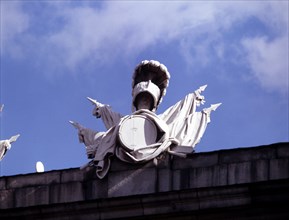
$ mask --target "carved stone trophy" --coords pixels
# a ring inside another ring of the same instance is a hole
[[[132,114],[124,116],[113,111],[109,105],[102,104],[93,99],[88,98],[95,106],[93,110],[93,115],[102,119],[107,130],[104,132],[96,132],[86,128],[75,122],[69,121],[78,131],[79,141],[85,144],[88,158],[93,160],[87,164],[96,166],[96,173],[99,178],[104,178],[110,168],[110,157],[115,156],[122,161],[129,163],[143,163],[157,158],[161,155],[166,152],[173,155],[184,157],[188,154],[193,153],[195,145],[199,142],[205,131],[207,125],[210,121],[210,114],[212,110],[216,110],[221,103],[216,104],[197,113],[196,108],[205,102],[201,93],[205,90],[206,86],[201,87],[192,93],[185,96],[185,98],[169,108],[163,113],[158,115],[155,113],[165,94],[169,83],[170,75],[165,65],[153,60],[149,61],[145,60],[140,63],[135,69],[132,79]]]

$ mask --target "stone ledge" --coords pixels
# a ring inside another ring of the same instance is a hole
[[[89,201],[65,203],[61,203],[57,205],[41,205],[33,207],[12,209],[0,210],[0,214],[1,220],[10,219],[23,218],[24,215],[26,219],[57,219],[61,220],[68,219],[132,219],[173,219],[177,216],[180,219],[213,219],[247,219],[249,215],[251,219],[257,219],[264,218],[271,219],[278,217],[285,220],[288,216],[289,188],[289,179],[285,180],[273,180],[264,182],[240,184],[226,186],[192,189],[159,193],[114,198],[100,199]]]
[[[157,193],[209,187],[228,186],[232,185],[284,179],[289,179],[289,143],[282,143],[265,146],[241,149],[237,149],[223,150],[205,153],[196,153],[188,158],[166,157],[157,165],[151,161],[147,163],[134,165],[125,163],[117,160],[112,160],[112,167],[107,176],[101,180],[96,177],[94,168],[88,167],[83,170],[77,168],[62,170],[51,171],[43,173],[37,173],[4,177],[0,177],[0,209],[7,209],[17,207],[22,207],[77,202],[99,199]]]

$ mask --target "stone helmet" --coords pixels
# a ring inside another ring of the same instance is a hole
[[[133,99],[132,104],[133,102],[133,107],[135,108],[137,107],[136,102],[136,97],[140,94],[145,92],[150,94],[152,96],[153,100],[153,106],[152,111],[155,111],[157,108],[158,102],[160,98],[160,91],[159,87],[149,80],[150,81],[143,81],[135,85],[132,92]]]
[[[163,97],[166,93],[166,89],[169,84],[170,74],[168,71],[166,66],[158,61],[153,60],[147,61],[149,60],[145,60],[138,64],[135,69],[132,78],[132,94],[133,98],[132,103],[132,108],[133,112],[136,109],[135,102],[137,95],[143,92],[146,92],[152,95],[154,101],[153,105],[153,111],[156,111],[157,107],[161,102]]]

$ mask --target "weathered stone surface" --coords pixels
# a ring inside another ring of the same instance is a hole
[[[74,168],[63,170],[61,170],[60,177],[61,175],[60,182],[61,183],[72,182],[76,181],[81,182],[88,180],[98,179],[96,176],[94,167],[89,166],[83,169],[78,168]]]
[[[157,176],[156,169],[154,168],[143,168],[141,169],[125,171],[113,172],[109,173],[108,178],[108,197],[124,196],[142,194],[154,193],[156,189],[157,180]]]
[[[228,184],[237,184],[249,182],[251,181],[251,162],[245,162],[241,163],[238,163],[228,164]]]
[[[83,187],[86,201],[87,200],[89,200],[101,198],[107,198],[108,196],[108,182],[107,178],[101,180],[97,179],[92,180],[84,182],[83,185]]]
[[[188,158],[186,159],[178,157],[174,157],[173,163],[172,164],[172,168],[175,169],[198,168],[196,167],[206,167],[216,165],[218,164],[218,152],[210,152],[208,153],[199,153],[193,154]]]
[[[135,164],[126,163],[116,158],[113,158],[112,161],[110,169],[110,171],[123,171],[141,169],[145,167],[146,168],[155,168],[156,166],[159,168],[166,168],[170,166],[171,160],[171,156],[165,153],[158,159],[154,160],[143,163]]]
[[[84,200],[84,193],[83,189],[82,184],[81,182],[69,182],[71,183],[58,184],[50,185],[49,198],[50,203],[64,203],[71,202],[80,201]]]
[[[204,187],[217,186],[226,185],[228,180],[227,179],[227,165],[217,165],[219,166],[214,166],[208,167],[191,169],[190,174],[190,188]]]
[[[13,190],[0,190],[0,209],[5,209],[14,207],[14,194]]]
[[[110,169],[110,171],[114,172],[115,171],[125,171],[129,170],[142,169],[144,167],[148,168],[157,166],[152,162],[154,161],[150,161],[145,163],[133,164],[134,165],[127,163],[123,162],[116,158],[113,158]]]
[[[251,178],[252,182],[265,181],[269,179],[269,160],[256,160],[251,162]]]
[[[98,209],[100,212],[100,219],[124,218],[126,217],[127,218],[137,216],[141,216],[143,213],[143,209],[141,204],[141,200],[139,198],[133,199],[135,198],[126,199],[124,196],[123,199],[115,200],[110,199],[108,200],[103,201],[98,204]]]
[[[176,202],[179,198],[179,195],[176,193],[172,193],[174,194],[164,195],[163,196],[156,198],[155,196],[151,195],[149,195],[141,200],[143,209],[143,214],[148,216],[149,215],[165,213],[169,213],[174,212],[177,208]]]
[[[44,205],[49,204],[49,187],[47,186],[36,186],[38,187],[33,187],[17,188],[15,191],[15,207],[24,207],[36,205]]]
[[[23,175],[19,175],[15,176],[7,177],[6,182],[7,180],[7,188],[19,188],[33,186],[43,185],[47,185],[51,184],[60,183],[60,175],[61,171],[49,171],[51,172],[40,173],[36,173]]]
[[[270,160],[270,179],[278,179],[289,178],[289,158],[283,158],[281,159],[274,159]]]
[[[174,170],[172,173],[172,190],[179,190],[181,187],[181,171],[179,170]],[[189,183],[189,181],[187,177],[187,186]],[[188,171],[187,173],[189,173]]]
[[[280,158],[284,157],[287,158],[289,157],[289,148],[288,143],[280,143],[279,145],[278,143],[277,152],[277,157]]]
[[[228,184],[228,165],[226,164],[221,164],[217,166],[214,166],[213,169],[213,176],[212,178],[213,182],[213,186],[223,186]]]
[[[6,189],[6,178],[4,177],[5,178],[0,178],[0,189]]]
[[[179,193],[179,200],[176,204],[175,202],[175,209],[180,211],[182,212],[187,211],[198,210],[200,209],[199,202],[200,198],[198,196],[198,192],[195,188],[194,190],[186,190],[185,193]]]
[[[212,186],[213,182],[213,174],[212,167],[203,167],[205,168],[201,168],[191,169],[190,174],[190,188],[205,187],[207,187]]]
[[[61,181],[59,182],[64,183],[74,181],[82,181],[86,178],[85,177],[86,172],[83,170],[78,169],[80,168],[73,168],[75,169],[71,169],[63,170],[61,172]]]
[[[216,208],[220,208],[233,206],[237,206],[241,205],[250,204],[250,197],[248,197],[248,188],[243,186],[239,186],[229,189],[225,187],[215,188],[203,190],[198,190],[198,194],[200,209]]]
[[[190,169],[184,169],[180,170],[173,170],[173,181],[172,179],[173,185],[173,190],[175,190],[188,189],[190,184]]]
[[[33,206],[14,209],[4,209],[0,210],[0,214],[1,220],[20,219],[39,219],[52,220],[81,219],[83,220],[90,219],[164,219],[168,220],[175,219],[194,219],[198,220],[211,219],[235,219],[242,220],[251,219],[255,220],[262,219],[288,219],[289,213],[288,209],[289,195],[289,179],[276,180],[254,183],[237,184],[220,187],[204,187],[200,188],[175,191],[171,191],[164,193],[158,193],[137,195],[77,202],[69,203],[60,203],[56,205]]]
[[[219,153],[219,163],[235,163],[248,161],[264,159],[271,159],[276,157],[276,151],[274,145],[273,147],[261,146],[263,147],[245,148],[240,148],[232,150],[221,150]]]
[[[133,165],[113,160],[110,172],[104,179],[97,179],[94,167],[88,167],[82,170],[77,168],[22,175],[0,177],[0,218],[4,210],[23,207],[31,207],[43,205],[51,205],[83,203],[106,200],[118,197],[123,198],[140,195],[153,195],[151,201],[145,200],[139,202],[129,214],[128,207],[125,203],[122,208],[109,204],[96,202],[96,208],[90,207],[87,215],[87,219],[92,216],[89,212],[93,213],[100,218],[109,218],[114,215],[108,210],[112,208],[113,212],[125,217],[136,215],[141,212],[151,215],[158,212],[177,212],[210,208],[214,207],[250,203],[251,189],[237,188],[241,184],[265,183],[269,181],[284,180],[289,180],[289,157],[287,153],[288,146],[283,143],[253,148],[225,150],[196,154],[189,158],[166,157],[156,163],[152,161],[144,164]],[[168,200],[172,203],[166,204],[164,195],[159,202],[159,210],[157,205],[158,201],[153,201],[156,193],[167,193],[174,192]],[[225,191],[231,186],[236,186],[233,191]],[[282,193],[276,191],[277,201]],[[255,199],[259,200],[264,197],[258,194]],[[249,192],[250,196],[244,194],[243,190]],[[189,191],[189,194],[178,192]],[[212,190],[220,186],[217,191]],[[275,198],[273,194],[270,196]]]
[[[159,187],[155,190],[158,192],[164,192],[172,190],[172,184],[173,186],[172,179],[172,171],[169,169],[157,169],[157,187]]]

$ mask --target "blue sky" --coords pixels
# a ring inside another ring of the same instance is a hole
[[[103,103],[110,104],[114,110],[124,114],[131,114],[131,79],[134,68],[143,60],[157,60],[166,65],[171,75],[170,85],[157,113],[160,113],[202,85],[209,84],[205,92],[206,104],[198,110],[219,102],[223,103],[211,116],[211,121],[201,141],[194,149],[198,152],[263,145],[289,141],[288,118],[288,1],[111,1],[1,1],[1,101],[5,106],[1,116],[1,140],[7,139],[16,134],[21,135],[1,162],[1,176],[35,172],[35,165],[38,160],[43,162],[46,170],[62,169],[81,166],[87,162],[84,145],[78,142],[77,132],[67,121],[74,120],[92,129],[100,131],[105,130],[101,120],[96,120],[91,114],[93,106],[85,99],[89,96]]]

